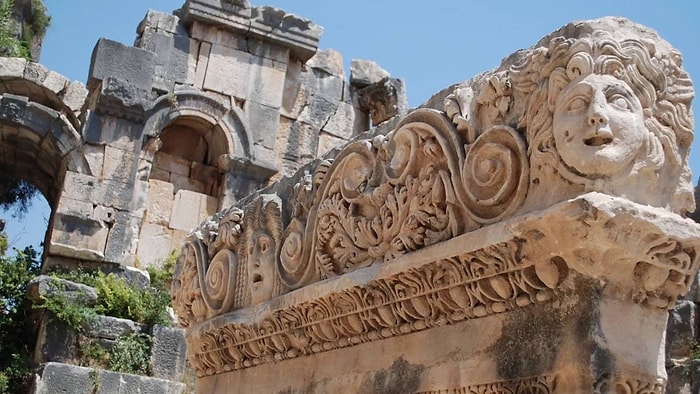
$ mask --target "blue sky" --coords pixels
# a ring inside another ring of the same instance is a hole
[[[498,66],[502,58],[519,49],[532,46],[543,36],[571,21],[611,15],[623,16],[657,30],[660,35],[683,53],[685,69],[700,82],[700,8],[700,3],[695,0],[658,1],[638,0],[558,2],[554,1],[471,1],[449,0],[416,1],[362,0],[345,1],[321,0],[269,0],[264,3],[253,0],[253,5],[271,5],[312,20],[325,28],[320,47],[337,49],[343,56],[347,70],[351,59],[370,59],[377,62],[394,76],[405,79],[410,106],[417,106],[442,88]],[[136,28],[148,9],[170,12],[182,6],[183,0],[44,0],[54,21],[48,31],[40,62],[73,80],[86,81],[92,49],[101,36],[128,44],[133,44]],[[16,247],[38,243],[43,239],[48,208],[36,209],[20,223],[9,222],[7,232]],[[696,141],[691,156],[691,165],[695,179],[700,175],[700,142]]]

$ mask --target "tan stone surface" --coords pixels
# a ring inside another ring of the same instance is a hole
[[[191,162],[188,161],[180,157],[171,155],[163,152],[159,152],[154,156],[153,167],[164,170],[165,170],[171,173],[187,177],[189,176]]]
[[[170,222],[170,228],[176,230],[189,231],[193,230],[196,226],[208,217],[216,213],[218,206],[218,199],[214,197],[188,190],[178,190],[175,195]]]
[[[167,227],[155,224],[145,223],[140,230],[138,247],[136,257],[143,268],[144,267],[158,265],[170,255],[172,239],[172,230],[168,229]]]
[[[171,173],[169,178],[169,182],[173,185],[174,191],[176,193],[181,190],[187,190],[192,191],[197,193],[208,194],[208,185],[203,182],[197,180],[187,176],[184,176],[173,173]]]
[[[150,179],[148,182],[148,190],[146,212],[146,221],[153,224],[163,225],[168,226],[171,217],[174,194],[173,184],[154,179]]]
[[[104,146],[104,161],[102,173],[102,177],[106,179],[122,180],[125,181],[130,179],[133,177],[134,163],[137,158],[134,153],[114,148],[110,146]]]

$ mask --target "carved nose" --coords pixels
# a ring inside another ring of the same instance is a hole
[[[592,127],[599,126],[603,126],[607,124],[608,120],[606,116],[604,115],[599,111],[593,111],[588,117],[588,125]]]
[[[600,94],[595,94],[589,108],[588,115],[588,125],[596,128],[607,125],[608,121],[608,118],[605,114],[605,97]]]

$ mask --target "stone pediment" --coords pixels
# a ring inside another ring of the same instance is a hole
[[[177,265],[173,287],[174,306],[188,333],[189,356],[204,390],[240,383],[264,391],[328,391],[348,386],[362,392],[365,383],[403,363],[417,368],[404,392],[492,392],[505,389],[521,392],[576,392],[582,391],[662,392],[664,386],[662,341],[665,312],[680,294],[687,292],[697,270],[700,227],[680,216],[694,210],[687,160],[694,127],[690,106],[694,90],[677,51],[650,30],[617,17],[569,24],[529,49],[514,53],[497,69],[450,89],[440,107],[435,100],[405,116],[390,133],[366,134],[289,178],[256,194],[206,221],[188,238]],[[275,365],[286,370],[281,382],[250,382],[240,370],[255,368],[261,376],[273,370]],[[351,358],[361,365],[346,376],[330,371],[331,355]],[[631,328],[637,331],[637,339],[625,338]],[[436,337],[450,345],[431,346]]]

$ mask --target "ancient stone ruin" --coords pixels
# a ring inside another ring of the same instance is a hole
[[[372,131],[304,167],[296,175],[252,195],[208,220],[189,236],[180,256],[172,291],[180,323],[186,327],[189,356],[201,392],[222,392],[233,386],[256,392],[410,392],[433,393],[664,392],[664,330],[668,313],[678,296],[687,292],[698,269],[699,226],[681,215],[695,210],[687,160],[693,133],[691,81],[681,67],[680,55],[652,31],[623,19],[608,18],[569,24],[528,49],[510,56],[498,69],[440,93],[423,106],[408,113],[390,132]]]
[[[556,393],[659,393],[694,389],[700,382],[675,367],[689,368],[695,330],[667,335],[689,345],[666,346],[665,325],[678,297],[689,292],[697,274],[700,225],[684,217],[695,209],[688,158],[694,127],[690,106],[694,91],[678,52],[651,30],[618,17],[572,23],[505,59],[499,68],[439,92],[419,108],[408,110],[404,83],[370,61],[353,61],[349,80],[338,52],[317,50],[322,29],[312,22],[271,7],[254,7],[243,1],[189,0],[173,15],[150,11],[140,25],[134,47],[101,38],[93,53],[87,87],[23,59],[0,58],[1,167],[36,184],[53,207],[42,266],[46,269],[90,265],[147,283],[136,268],[160,264],[171,255],[179,255],[172,285],[173,307],[184,330],[155,328],[154,377],[144,378],[74,367],[74,337],[42,318],[35,360],[40,365],[34,392],[141,390],[147,392],[185,392],[185,342],[197,392]],[[103,319],[92,335],[107,340],[104,326],[137,331],[133,323]],[[93,291],[67,282],[63,288],[82,297]],[[50,291],[39,277],[32,286],[32,297]],[[687,316],[671,327],[692,326]],[[691,297],[681,308],[696,308]]]

